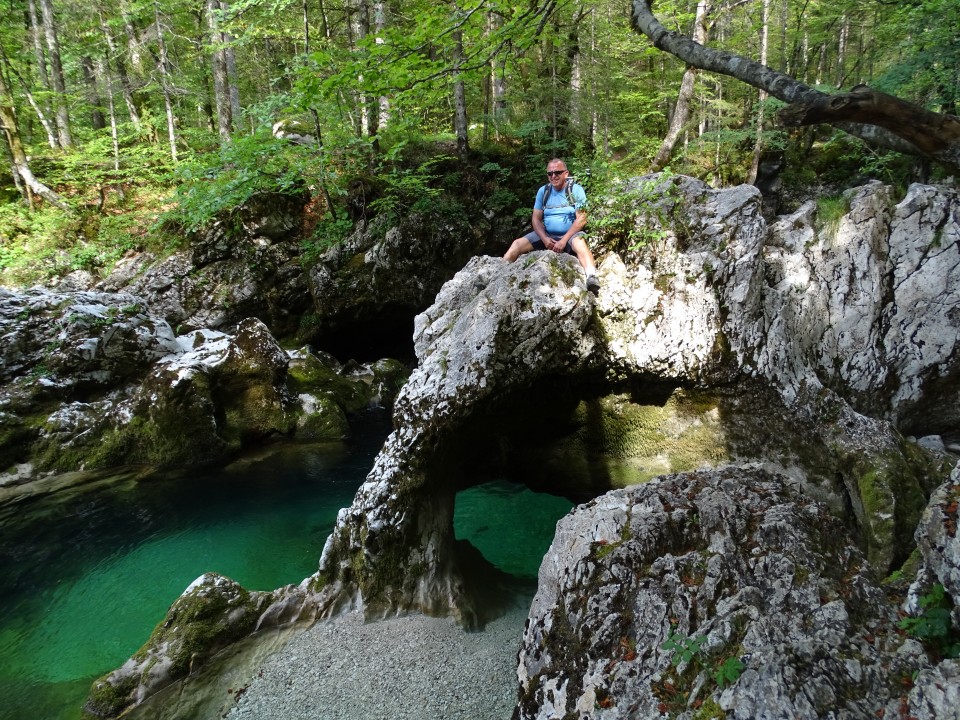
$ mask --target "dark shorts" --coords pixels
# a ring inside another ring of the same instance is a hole
[[[531,244],[534,250],[544,250],[546,249],[542,241],[535,231],[531,231],[524,236]],[[581,231],[574,234],[567,243],[563,251],[575,256],[575,252],[572,246],[572,240],[576,237],[585,237],[585,231]],[[559,240],[563,235],[548,234],[555,240]]]

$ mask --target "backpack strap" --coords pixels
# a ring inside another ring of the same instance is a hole
[[[568,177],[565,186],[565,195],[568,205],[576,207],[572,189],[574,182],[573,178]],[[552,186],[549,182],[543,187],[542,196],[542,203],[545,208],[547,200],[550,196],[549,194],[552,190]]]

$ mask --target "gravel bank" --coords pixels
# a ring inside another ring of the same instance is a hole
[[[530,598],[524,598],[480,632],[466,632],[451,619],[414,615],[364,623],[360,614],[353,613],[318,624],[293,638],[285,647],[265,660],[227,717],[231,720],[508,720],[516,701],[517,685],[516,672],[518,651]]]

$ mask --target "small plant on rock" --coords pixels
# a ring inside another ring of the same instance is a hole
[[[745,667],[742,661],[736,657],[729,657],[717,669],[713,675],[714,679],[719,687],[722,688],[726,685],[735,683],[739,678]]]
[[[671,661],[674,667],[678,667],[682,664],[687,664],[700,652],[707,638],[704,636],[686,637],[675,631],[669,635],[668,639],[661,644],[661,649],[672,652]]]
[[[960,632],[953,628],[951,618],[952,601],[946,593],[942,584],[935,583],[930,592],[920,597],[921,613],[918,617],[904,617],[899,624],[900,628],[921,641],[944,658],[960,658]]]

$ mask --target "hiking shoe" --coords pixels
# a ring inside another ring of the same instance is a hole
[[[586,280],[586,287],[589,292],[596,296],[599,294],[600,288],[600,283],[596,275],[589,275]]]

